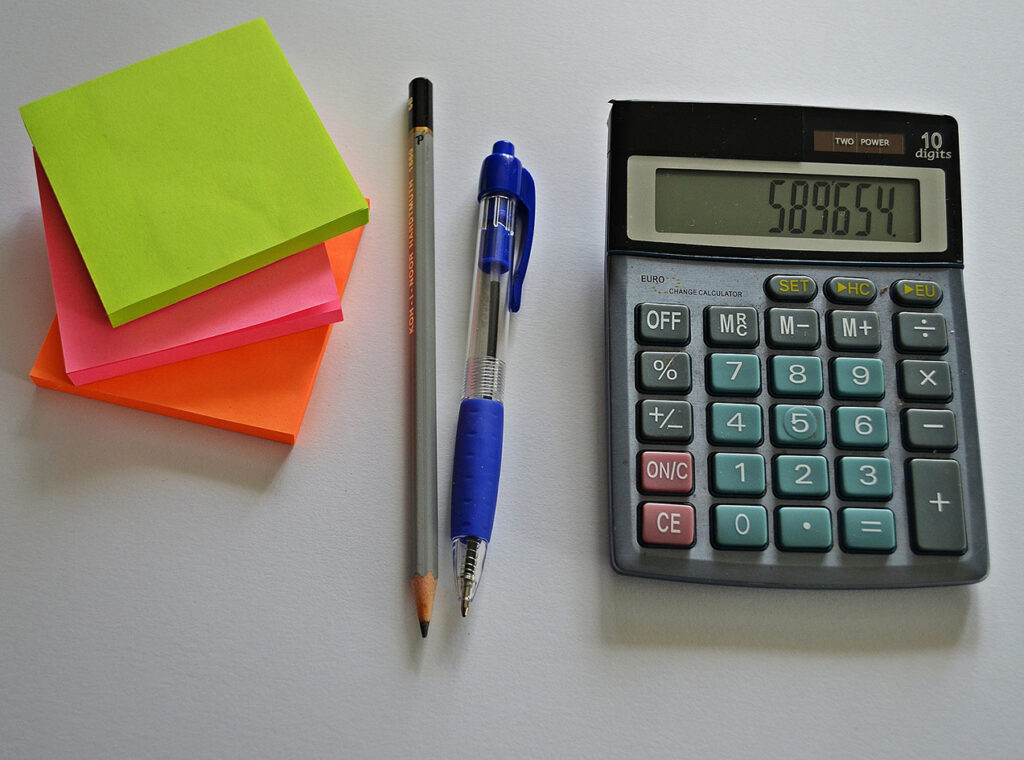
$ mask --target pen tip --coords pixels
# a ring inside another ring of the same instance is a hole
[[[461,605],[461,613],[462,617],[466,617],[468,612],[469,604],[469,599],[463,599]]]
[[[430,621],[420,621],[419,626],[420,624],[421,635],[423,638],[427,637],[429,626]]]

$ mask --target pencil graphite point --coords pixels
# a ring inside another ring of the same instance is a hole
[[[426,637],[432,611],[437,583],[437,579],[433,572],[428,572],[425,577],[415,573],[411,580],[420,628],[422,637]]]

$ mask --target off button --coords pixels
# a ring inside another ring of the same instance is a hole
[[[877,292],[875,284],[870,280],[862,278],[834,277],[827,281],[825,288],[827,297],[830,301],[840,303],[865,304],[871,303],[876,298]]]

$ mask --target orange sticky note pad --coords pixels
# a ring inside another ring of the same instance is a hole
[[[331,329],[329,325],[171,364],[77,386],[73,385],[65,371],[58,324],[55,318],[30,374],[32,381],[39,386],[291,444],[296,440]],[[328,242],[327,248],[341,297],[343,293],[363,229],[358,228]]]

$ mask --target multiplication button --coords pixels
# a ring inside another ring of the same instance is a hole
[[[639,343],[650,343],[684,345],[690,341],[690,320],[688,307],[680,304],[666,304],[642,303],[636,306],[635,336]]]
[[[903,360],[898,363],[898,384],[901,398],[909,400],[934,401],[948,401],[952,396],[952,381],[950,365],[944,361]]]

